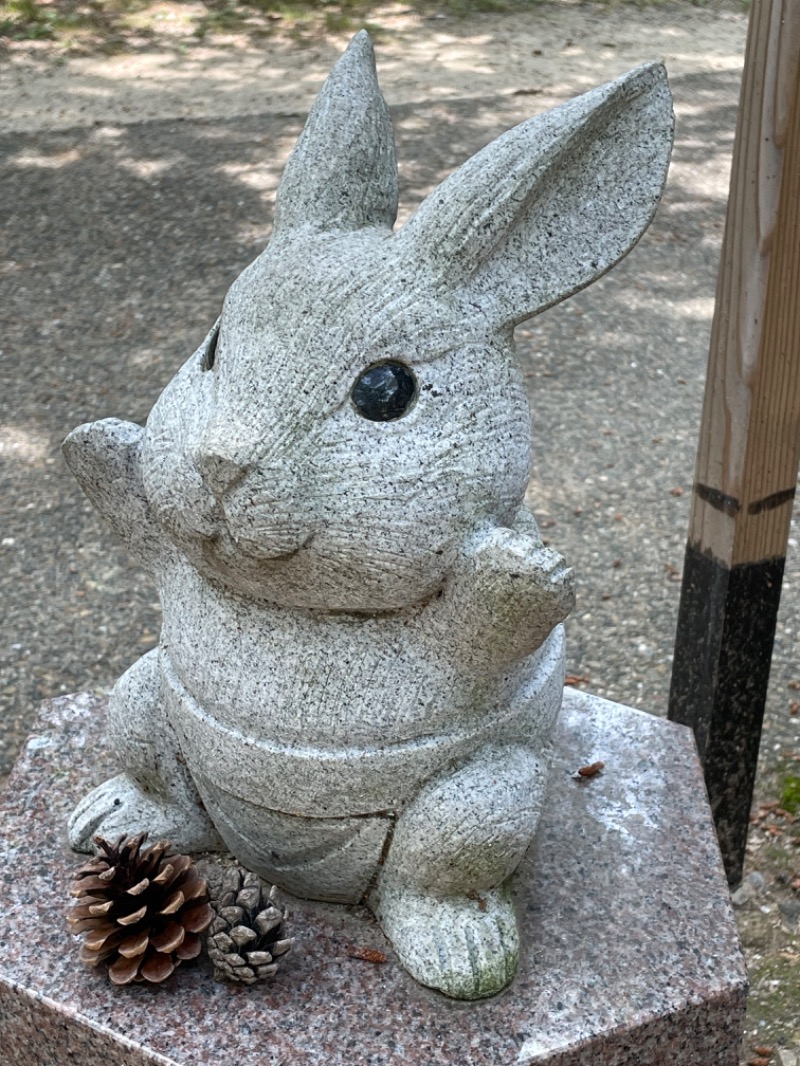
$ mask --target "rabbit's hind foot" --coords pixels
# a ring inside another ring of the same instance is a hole
[[[70,844],[75,851],[92,853],[94,837],[98,835],[111,840],[123,836],[147,831],[150,841],[167,840],[178,850],[186,852],[219,850],[223,847],[220,837],[204,810],[199,805],[192,811],[155,795],[148,795],[125,773],[108,780],[88,793],[78,804],[69,818],[68,831]]]
[[[455,999],[474,1000],[494,995],[508,985],[516,972],[519,950],[519,940],[515,913],[507,893],[502,887],[464,896],[441,898],[394,884],[382,888],[378,909],[379,920],[403,965],[417,981]]]

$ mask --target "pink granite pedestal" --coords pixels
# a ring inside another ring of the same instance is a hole
[[[737,1066],[746,996],[746,977],[693,741],[687,729],[568,689],[558,735],[549,803],[537,841],[517,875],[515,893],[524,938],[519,973],[510,990],[490,1001],[461,1005],[417,986],[402,970],[372,917],[362,909],[302,903],[287,897],[289,930],[298,940],[274,982],[248,988],[214,983],[207,960],[183,967],[164,986],[115,988],[102,975],[83,967],[65,922],[70,874],[79,861],[66,844],[66,815],[83,792],[113,770],[103,738],[105,704],[84,694],[46,703],[2,797],[0,930],[0,1060],[4,1066],[192,1066],[206,1062],[218,1066],[508,1066]],[[592,780],[575,780],[574,770],[599,759],[606,769]],[[383,965],[356,957],[362,948],[375,948],[389,956]]]

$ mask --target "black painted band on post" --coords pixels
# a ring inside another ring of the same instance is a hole
[[[729,884],[736,885],[741,880],[779,602],[785,562],[783,558],[729,567],[688,545],[686,552],[669,705],[669,719],[690,726],[694,731]]]

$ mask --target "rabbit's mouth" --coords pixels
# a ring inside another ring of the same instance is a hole
[[[313,532],[303,535],[295,535],[291,534],[256,540],[243,535],[239,535],[226,524],[223,530],[214,535],[207,543],[207,554],[227,565],[233,562],[239,562],[244,558],[267,563],[282,562],[293,558],[310,546],[316,536]]]

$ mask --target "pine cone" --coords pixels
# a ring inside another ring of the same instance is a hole
[[[183,961],[196,957],[202,949],[201,933],[208,928],[213,916],[208,900],[208,889],[190,857],[172,852],[170,843],[162,841],[142,850],[147,833],[133,836],[122,836],[114,844],[95,836],[97,855],[75,873],[71,894],[77,898],[68,919],[72,932],[83,936],[80,958],[91,966],[106,965],[111,982],[121,985],[136,981],[162,982]]]
[[[215,977],[219,980],[228,980],[250,984],[274,975],[278,968],[277,958],[287,952],[293,943],[292,939],[282,939],[283,912],[275,901],[276,887],[268,892],[258,875],[234,866],[209,875],[212,908],[214,913],[207,940],[207,952],[215,968]]]

